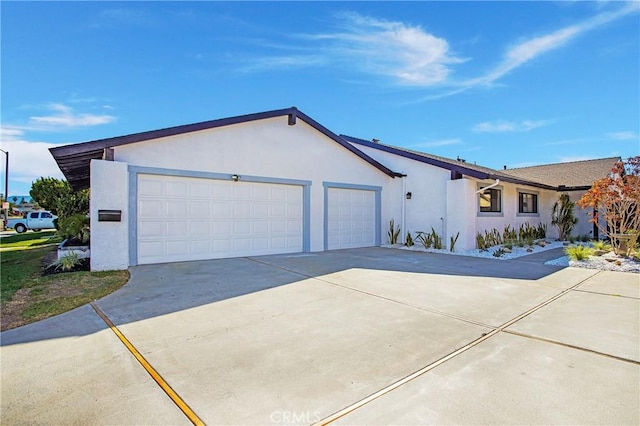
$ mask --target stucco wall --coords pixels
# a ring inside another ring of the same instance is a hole
[[[405,174],[405,188],[402,192],[406,208],[405,219],[401,235],[404,241],[407,231],[411,232],[414,239],[418,231],[430,232],[432,226],[443,238],[447,232],[448,225],[447,220],[447,183],[450,179],[450,171],[437,167],[376,149],[360,145],[355,146],[395,171]],[[394,217],[396,224],[402,224],[402,215]],[[405,197],[406,192],[411,192],[411,199],[407,201]]]
[[[584,209],[577,205],[574,208],[574,214],[578,221],[570,235],[577,236],[587,235],[593,238],[593,224],[589,215],[593,210],[590,208]],[[582,198],[582,197],[586,192],[585,190],[582,191],[574,191],[568,192],[571,201],[575,203]],[[605,236],[599,234],[600,239]],[[602,219],[601,223],[606,223]],[[602,234],[602,232],[598,233]]]
[[[502,233],[506,224],[517,230],[523,224],[528,223],[534,227],[542,223],[547,225],[547,237],[552,239],[557,237],[557,232],[555,228],[551,226],[551,211],[553,203],[557,200],[558,194],[557,192],[524,185],[519,185],[500,181],[499,187],[502,191],[502,210],[501,214],[484,214],[479,212],[479,203],[478,199],[479,195],[476,195],[476,204],[475,208],[476,214],[476,233],[495,228]],[[538,214],[518,214],[518,191],[538,194]],[[491,180],[486,180],[482,181],[476,181],[477,186],[479,182],[482,186],[487,186],[495,182]],[[479,189],[476,185],[476,191]]]
[[[128,250],[128,172],[126,163],[97,160],[92,160],[90,165],[91,171],[90,215],[91,237],[91,271],[127,269],[129,265]],[[122,222],[98,222],[98,210],[122,210]]]
[[[331,182],[382,187],[381,236],[385,242],[389,218],[401,215],[402,181],[390,177],[299,119],[296,125],[288,126],[286,116],[268,119],[195,132],[122,146],[115,148],[115,160],[133,165],[178,170],[190,170],[266,177],[305,180],[311,180],[310,251],[322,251],[324,247],[324,193],[323,182]]]
[[[446,203],[447,207],[447,228],[446,243],[449,248],[450,238],[455,236],[459,232],[458,240],[455,245],[455,251],[466,250],[475,248],[475,241],[476,231],[475,224],[476,186],[475,180],[465,179],[459,179],[446,181],[447,191]]]

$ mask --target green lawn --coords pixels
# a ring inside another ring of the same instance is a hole
[[[8,237],[0,238],[0,249],[25,249],[35,247],[37,247],[48,244],[56,244],[61,242],[62,238],[56,235],[56,230],[48,230],[37,232],[27,231],[26,233],[13,235]]]
[[[65,312],[105,296],[123,286],[129,279],[129,271],[89,272],[85,271],[62,273],[43,276],[42,272],[47,263],[46,259],[55,259],[56,248],[51,246],[37,246],[50,243],[54,231],[22,234],[2,239],[4,243],[11,244],[12,249],[0,251],[0,297],[1,329],[6,330]],[[7,246],[2,244],[3,249]],[[47,243],[39,242],[43,240]]]

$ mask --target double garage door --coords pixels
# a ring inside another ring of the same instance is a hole
[[[148,174],[139,174],[137,188],[136,250],[138,264],[142,264],[302,252],[304,245],[304,206],[303,186],[275,183],[249,182]],[[375,192],[341,188],[327,188],[325,219],[325,247],[331,249],[375,246],[376,211]]]
[[[139,264],[285,253],[301,252],[303,248],[303,186],[194,178],[139,174],[138,180],[137,223],[137,260]]]

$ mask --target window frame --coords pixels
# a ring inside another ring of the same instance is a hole
[[[534,191],[526,189],[521,188],[517,188],[517,201],[516,199],[517,205],[517,216],[530,217],[540,217],[540,208],[539,204],[540,196],[539,191]],[[521,198],[523,194],[535,196],[535,212],[522,212],[521,209],[522,204],[521,202]]]
[[[501,185],[492,186],[489,190],[494,190],[499,191],[498,203],[499,211],[482,211],[480,204],[481,196],[484,191],[479,191],[485,188],[492,185],[492,183],[478,183],[477,187],[478,191],[476,199],[477,213],[478,217],[504,217],[504,187]]]

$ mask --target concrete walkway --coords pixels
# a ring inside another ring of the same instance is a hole
[[[133,267],[131,282],[97,304],[191,408],[208,424],[308,424],[328,419],[347,424],[568,424],[639,424],[640,418],[640,281],[638,275],[542,265],[542,259],[524,258],[502,261],[374,248],[307,254],[285,255]],[[178,424],[189,422],[88,305],[60,316],[1,334],[2,423]]]

